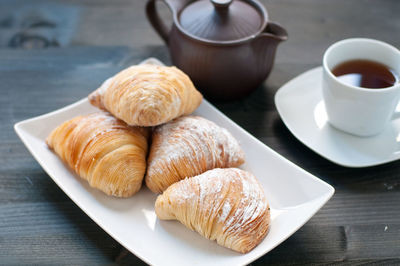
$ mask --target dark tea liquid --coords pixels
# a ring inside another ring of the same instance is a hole
[[[391,87],[396,83],[399,82],[398,77],[392,69],[383,64],[376,62],[368,60],[359,60],[358,59],[344,62],[334,67],[332,73],[342,81],[347,84],[359,87],[375,89]]]

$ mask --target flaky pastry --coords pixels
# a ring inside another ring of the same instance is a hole
[[[197,232],[203,236],[211,240],[216,240],[218,244],[242,253],[247,253],[259,244],[264,238],[268,232],[270,221],[270,209],[268,204],[264,195],[263,189],[254,176],[248,172],[235,168],[228,168],[226,169],[214,169],[197,176],[185,179],[170,186],[163,194],[158,196],[155,205],[155,211],[159,219],[166,220],[178,220],[188,228]]]
[[[200,104],[202,100],[202,95],[197,91],[189,77],[180,70],[175,67],[158,66],[154,65],[145,64],[143,65],[135,65],[123,70],[104,82],[101,87],[89,95],[90,102],[95,106],[108,111],[116,117],[126,122],[127,124],[137,126],[153,126],[165,123],[177,117],[192,113]]]
[[[101,190],[107,194],[119,197],[128,197],[134,194],[140,189],[145,172],[146,166],[146,156],[148,148],[147,137],[148,134],[147,129],[128,126],[123,122],[106,113],[100,112],[77,117],[65,122],[52,131],[46,140],[47,145],[54,150],[56,154],[72,168],[79,176],[88,181],[91,186]]]
[[[149,189],[156,193],[160,193],[172,184],[187,177],[198,175],[208,170],[215,168],[221,168],[236,167],[244,163],[244,154],[238,142],[227,130],[204,118],[197,116],[183,116],[163,125],[156,127],[153,132],[151,145],[148,160],[148,166],[145,181]]]

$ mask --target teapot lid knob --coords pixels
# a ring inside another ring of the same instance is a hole
[[[211,1],[215,8],[220,9],[227,9],[232,2],[234,0],[211,0]]]

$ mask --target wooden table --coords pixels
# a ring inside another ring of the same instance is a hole
[[[45,1],[26,1],[0,0],[0,259],[0,264],[65,264],[82,265],[105,264],[139,264],[143,263],[104,232],[58,188],[29,153],[13,131],[13,123],[57,109],[81,99],[94,89],[106,78],[123,68],[151,56],[170,62],[166,47],[151,28],[144,16],[144,1],[117,0]],[[268,254],[253,263],[254,265],[273,264],[385,264],[400,265],[400,161],[363,169],[351,169],[338,166],[320,157],[294,138],[281,121],[273,101],[274,94],[281,85],[301,73],[320,64],[323,52],[331,43],[344,38],[359,36],[380,39],[400,48],[400,2],[396,0],[371,1],[365,0],[264,0],[272,20],[278,21],[288,29],[290,39],[279,47],[274,70],[264,85],[246,99],[231,103],[215,103],[218,108],[237,123],[267,145],[301,167],[334,186],[336,194],[310,221],[291,237]]]

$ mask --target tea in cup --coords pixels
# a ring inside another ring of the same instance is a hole
[[[395,110],[400,98],[400,82],[399,78],[400,70],[400,51],[394,47],[388,44],[377,40],[361,38],[354,38],[340,41],[330,46],[326,51],[323,58],[323,97],[329,122],[332,126],[345,132],[360,136],[370,136],[378,134],[383,131],[385,127],[397,114]]]

